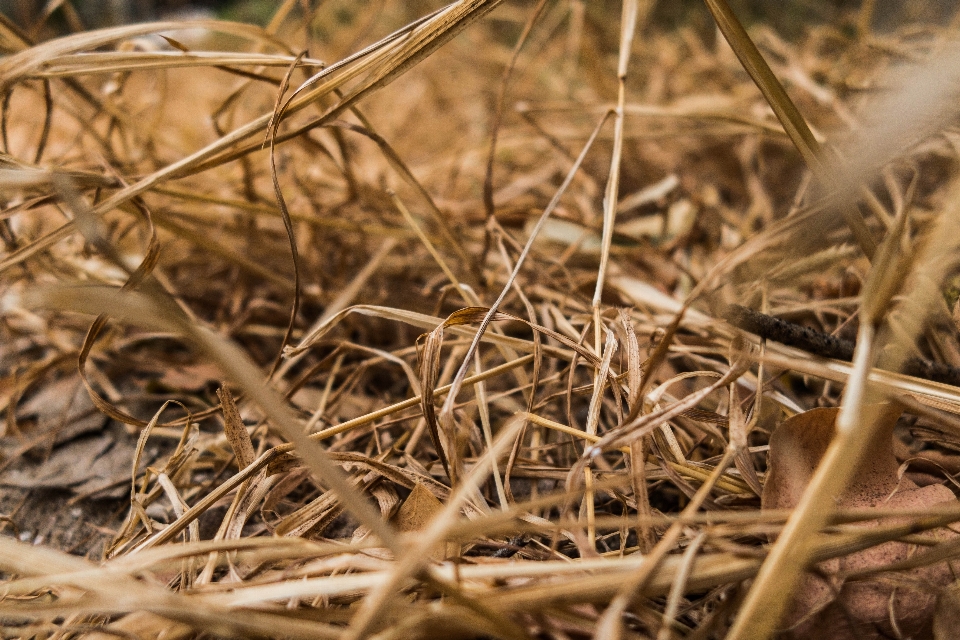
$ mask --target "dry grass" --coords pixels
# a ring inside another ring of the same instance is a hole
[[[2,453],[0,483],[20,497],[1,506],[0,551],[4,637],[577,638],[767,638],[809,567],[959,521],[960,506],[949,503],[930,509],[834,508],[880,425],[873,403],[893,400],[907,408],[896,430],[900,474],[918,484],[960,487],[960,388],[898,372],[913,357],[942,373],[960,366],[954,287],[960,244],[956,123],[960,62],[947,28],[914,26],[884,35],[870,33],[868,15],[850,16],[850,28],[814,27],[793,43],[760,26],[745,32],[722,0],[706,0],[729,44],[689,28],[665,33],[649,21],[652,3],[509,3],[463,0],[431,14],[418,3],[324,3],[304,16],[302,3],[284,2],[267,28],[211,21],[134,25],[31,43],[15,26],[0,22],[3,155],[0,159]],[[841,406],[836,435],[796,510],[760,510],[770,434],[783,419],[817,406]],[[852,363],[829,359],[743,331],[725,320],[731,302],[858,342]],[[98,527],[83,559],[21,530],[30,509],[66,511],[78,508],[73,527]],[[895,583],[958,554],[957,542],[941,536],[908,562],[870,568]],[[953,590],[928,584],[948,618]],[[91,516],[122,504],[114,518]]]

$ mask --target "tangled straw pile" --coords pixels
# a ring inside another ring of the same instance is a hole
[[[916,28],[881,37],[861,28],[814,27],[795,45],[760,27],[747,35],[722,0],[707,3],[727,41],[689,29],[664,34],[647,21],[650,3],[459,1],[431,13],[416,3],[299,3],[289,0],[265,28],[228,22],[158,23],[83,32],[42,42],[0,20],[2,308],[2,512],[0,617],[6,637],[193,637],[204,635],[304,638],[757,638],[770,636],[812,563],[825,564],[897,539],[909,558],[829,576],[835,588],[879,573],[888,584],[922,583],[917,573],[958,553],[953,536],[926,532],[960,520],[957,504],[883,507],[883,501],[834,505],[879,433],[874,403],[893,400],[908,411],[897,426],[894,450],[911,487],[942,484],[960,472],[960,390],[896,371],[912,357],[949,374],[960,362],[951,286],[960,241],[955,120],[960,61],[942,28]],[[836,433],[795,510],[760,509],[770,435],[782,420],[816,406],[840,406]],[[829,359],[742,330],[724,319],[732,302],[858,342],[852,363]],[[944,635],[959,595],[929,580],[920,586],[941,604],[920,633]],[[898,627],[893,595],[890,620],[869,622],[864,638]]]

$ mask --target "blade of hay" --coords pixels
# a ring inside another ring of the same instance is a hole
[[[21,51],[0,61],[0,94],[5,93],[11,85],[38,72],[50,60],[86,49],[93,50],[127,39],[163,31],[174,31],[186,29],[206,29],[239,36],[268,43],[282,50],[287,50],[286,46],[279,40],[264,32],[262,28],[256,26],[233,22],[212,20],[199,20],[195,21],[170,21],[128,25],[80,33],[48,41]]]
[[[284,349],[292,338],[301,301],[301,269],[299,253],[292,222],[286,202],[280,184],[275,152],[277,128],[279,124],[279,112],[283,98],[289,86],[290,79],[307,52],[301,52],[287,70],[279,87],[273,112],[271,116],[271,122],[267,127],[266,137],[269,144],[269,153],[271,177],[275,196],[284,226],[289,245],[294,275],[293,290],[293,297],[287,326],[280,347],[267,377],[269,379],[275,374],[283,359]]]
[[[22,79],[70,77],[86,74],[109,74],[121,72],[178,68],[231,66],[288,67],[297,59],[292,56],[275,54],[220,52],[150,52],[131,51],[127,52],[114,52],[71,54],[51,58],[45,61],[42,67]],[[307,66],[324,66],[321,60],[303,57],[301,63]]]
[[[663,622],[656,640],[671,640],[674,636],[672,627],[680,607],[682,597],[685,592],[695,559],[706,537],[705,533],[701,532],[690,544],[684,552],[673,584],[668,595],[667,601],[663,616]]]
[[[596,336],[596,350],[600,350],[600,333],[599,311],[602,293],[606,280],[610,251],[616,219],[624,132],[624,106],[626,98],[626,82],[628,78],[628,67],[638,16],[638,0],[624,0],[622,5],[621,26],[617,74],[618,82],[618,96],[614,116],[614,133],[609,174],[605,190],[603,204],[603,220],[600,261],[592,303]]]

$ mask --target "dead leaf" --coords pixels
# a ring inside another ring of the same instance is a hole
[[[788,638],[827,638],[834,640],[898,637],[890,622],[891,613],[903,638],[928,636],[936,598],[922,583],[945,585],[952,580],[949,565],[942,563],[899,573],[885,572],[883,577],[844,582],[841,575],[885,566],[908,558],[917,552],[917,546],[900,542],[890,542],[817,565],[818,573],[808,573],[796,593],[793,608],[782,625],[789,628]],[[762,495],[763,509],[786,509],[796,506],[833,437],[838,408],[820,408],[793,416],[778,427],[771,436],[767,478]],[[898,478],[898,465],[893,446],[893,429],[900,415],[900,409],[888,408],[881,418],[885,423],[844,494],[836,499],[838,507],[874,507],[920,509],[955,499],[953,492],[941,485],[919,487],[907,477]],[[939,539],[957,537],[955,532],[941,528],[933,534]],[[877,526],[875,522],[862,524],[866,527]]]
[[[960,592],[955,584],[942,590],[937,599],[933,620],[933,635],[936,640],[952,640],[956,638],[957,632],[960,627]]]
[[[208,388],[209,384],[218,382],[222,375],[216,366],[207,362],[174,366],[157,371],[157,382],[167,388],[174,390],[190,392],[198,392]]]
[[[216,392],[221,401],[222,410],[224,417],[224,427],[225,433],[235,453],[240,471],[256,460],[256,454],[249,434],[243,422],[239,411],[232,395],[227,387],[223,386]]]
[[[48,458],[36,464],[23,459],[0,475],[0,486],[39,489],[69,490],[76,496],[118,497],[129,493],[130,471],[130,461],[134,454],[135,441],[108,430],[98,435],[79,438],[54,449]],[[148,463],[153,459],[151,455],[143,459]]]
[[[82,435],[102,430],[108,418],[97,410],[78,376],[70,376],[42,386],[37,392],[19,406],[17,413],[18,421],[30,417],[35,417],[37,424],[36,433],[55,433],[53,445],[63,444]]]
[[[12,468],[0,477],[0,485],[36,489],[67,489],[96,477],[91,468],[94,464],[113,444],[113,439],[106,437],[91,437],[76,440],[68,446],[56,448],[47,459],[38,464],[23,465],[22,468]]]
[[[394,517],[394,522],[398,530],[402,532],[410,532],[422,530],[425,526],[443,507],[442,503],[421,483],[417,483]]]

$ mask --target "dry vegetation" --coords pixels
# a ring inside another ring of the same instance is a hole
[[[880,34],[870,30],[870,4],[838,25],[811,26],[793,42],[758,24],[746,36],[720,0],[707,1],[730,45],[710,30],[658,28],[647,2],[461,0],[434,14],[435,2],[309,3],[286,1],[266,28],[224,22],[136,25],[45,39],[0,21],[2,120],[0,298],[0,486],[0,625],[5,637],[557,638],[766,638],[784,613],[801,638],[955,637],[960,595],[952,588],[956,522],[960,440],[955,272],[960,234],[957,109],[960,63],[947,27],[911,26]],[[851,363],[816,352],[826,333],[856,346]],[[772,316],[814,329],[813,344],[792,341]]]

